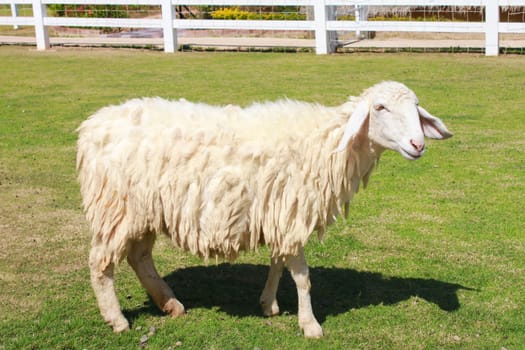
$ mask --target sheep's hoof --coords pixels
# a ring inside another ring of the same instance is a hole
[[[185,314],[185,310],[183,304],[180,303],[177,299],[173,298],[172,298],[164,305],[163,310],[164,311],[169,314],[173,317],[176,318],[181,316]]]
[[[323,337],[323,331],[321,326],[316,322],[311,322],[305,325],[302,325],[301,329],[302,328],[304,332],[304,336],[307,338],[313,339],[317,339]]]
[[[280,310],[278,304],[276,300],[272,301],[274,302],[268,303],[261,301],[261,305],[263,313],[263,315],[269,317],[279,315]]]
[[[129,324],[127,320],[123,317],[121,317],[114,321],[109,323],[112,325],[114,333],[119,333],[124,332],[129,330]]]

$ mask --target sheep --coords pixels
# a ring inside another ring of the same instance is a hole
[[[298,292],[298,323],[307,338],[323,337],[323,331],[311,309],[309,272],[303,248],[313,231],[321,239],[327,227],[341,214],[348,215],[348,205],[361,183],[366,186],[370,175],[384,150],[394,150],[410,161],[421,157],[425,150],[424,136],[435,139],[445,139],[452,136],[443,123],[420,106],[416,95],[402,83],[387,81],[375,85],[337,107],[290,100],[256,103],[244,108],[237,106],[213,106],[184,100],[170,101],[159,98],[133,99],[121,105],[103,108],[83,122],[78,129],[77,169],[85,214],[93,234],[89,259],[92,286],[103,318],[117,332],[128,330],[130,325],[121,311],[114,287],[114,268],[126,257],[141,283],[161,310],[175,317],[184,315],[184,307],[157,272],[152,257],[152,248],[157,234],[163,232],[179,247],[201,257],[234,260],[241,251],[255,251],[259,245],[267,245],[271,252],[269,273],[260,300],[264,316],[279,314],[276,293],[284,265],[290,271]]]

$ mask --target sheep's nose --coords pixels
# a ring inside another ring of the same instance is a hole
[[[411,144],[418,152],[422,152],[425,146],[424,143],[420,143],[416,141],[413,139],[411,139],[410,142]]]

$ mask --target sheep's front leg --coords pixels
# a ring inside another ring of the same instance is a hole
[[[158,307],[163,311],[175,317],[180,316],[184,314],[184,307],[175,297],[172,290],[167,284],[159,275],[154,265],[152,254],[152,250],[155,238],[154,234],[147,234],[143,239],[132,242],[129,248],[127,260],[135,272],[141,283]]]
[[[281,256],[276,258],[271,258],[271,262],[269,271],[266,283],[262,293],[260,297],[260,301],[262,308],[264,316],[273,316],[279,314],[279,308],[276,296],[277,291],[280,279],[282,274],[283,268],[283,260]]]
[[[104,320],[112,326],[114,332],[121,332],[129,329],[129,323],[123,315],[114,288],[114,264],[104,255],[105,247],[102,245],[93,245],[90,253],[89,262],[92,286],[98,303],[101,314]]]
[[[301,248],[297,256],[290,255],[285,257],[285,263],[291,274],[297,288],[298,298],[298,316],[299,326],[303,329],[305,337],[310,338],[319,338],[323,336],[323,332],[321,327],[315,317],[312,310],[310,292],[311,286],[309,276],[309,270],[304,255],[303,249]]]

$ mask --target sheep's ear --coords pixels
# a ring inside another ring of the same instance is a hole
[[[417,108],[419,113],[421,126],[426,137],[434,139],[445,139],[453,136],[453,134],[448,130],[443,122],[438,118],[432,115],[422,107],[418,106]]]
[[[354,111],[350,117],[346,125],[343,136],[337,148],[333,152],[335,153],[343,151],[347,146],[350,141],[359,131],[363,125],[369,113],[369,106],[367,101],[360,101],[357,105]]]

